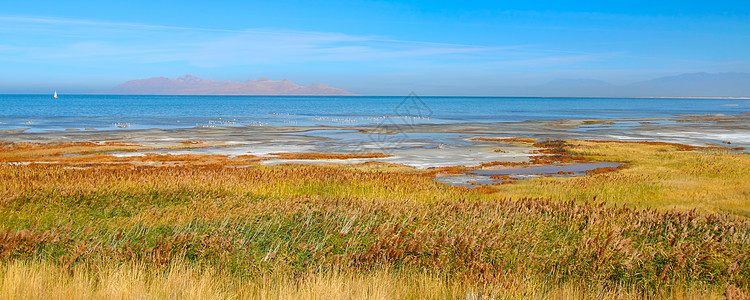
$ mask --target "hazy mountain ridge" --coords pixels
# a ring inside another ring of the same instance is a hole
[[[707,97],[716,96],[739,97],[746,97],[750,96],[750,73],[708,73],[703,72],[699,73],[690,73],[673,76],[662,77],[650,80],[642,81],[631,84],[625,87],[638,94],[636,96],[687,96],[698,97],[703,96]]]
[[[516,96],[531,97],[699,97],[750,97],[750,73],[709,73],[701,72],[662,77],[628,84],[612,84],[598,79],[580,78],[563,78],[555,79],[543,84],[522,86],[482,85],[461,88],[466,95]],[[321,84],[299,85],[287,80],[275,81],[263,78],[241,82],[202,79],[188,74],[174,79],[159,77],[128,81],[109,91],[116,94],[188,95],[328,95],[337,96],[356,95],[344,90]],[[446,86],[446,91],[458,87]]]
[[[345,90],[321,84],[313,84],[306,86],[299,85],[287,80],[275,81],[263,77],[257,80],[248,80],[243,82],[229,81],[216,81],[209,79],[204,79],[190,75],[185,75],[172,79],[165,77],[155,77],[128,81],[114,88],[110,92],[117,94],[175,95],[325,95],[348,96],[357,95]]]
[[[595,79],[584,78],[572,79],[564,78],[556,79],[540,85],[514,88],[510,86],[507,90],[511,94],[519,95],[542,96],[603,97],[750,97],[750,73],[711,73],[702,72],[698,73],[688,73],[672,76],[662,77],[628,84],[618,85]]]

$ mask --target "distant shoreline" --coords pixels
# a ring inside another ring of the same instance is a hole
[[[663,97],[653,96],[651,97],[638,97],[641,98],[646,98],[667,99],[733,99],[746,100],[750,100],[750,97],[686,97],[688,96],[682,97]]]
[[[750,96],[735,97],[713,96],[641,96],[637,97],[623,96],[504,96],[482,95],[472,95],[468,96],[456,95],[417,95],[418,97],[447,98],[540,98],[549,99],[553,98],[572,99],[710,99],[715,100],[719,99],[736,100],[750,100]],[[406,95],[361,95],[357,94],[353,95],[277,95],[271,94],[267,95],[253,94],[124,94],[102,93],[71,93],[67,94],[61,93],[58,95],[62,97],[66,95],[71,96],[223,96],[256,97],[354,97],[358,98],[379,97],[406,97]],[[0,96],[10,96],[31,95],[36,96],[51,95],[51,93],[0,93]]]

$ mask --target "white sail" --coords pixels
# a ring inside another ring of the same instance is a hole
[[[55,90],[54,95],[53,97],[55,98],[58,98],[57,92]]]

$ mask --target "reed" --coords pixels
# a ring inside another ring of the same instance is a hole
[[[645,208],[678,209],[688,210],[697,209],[707,212],[721,212],[750,217],[750,167],[750,156],[731,152],[730,148],[702,147],[656,142],[614,142],[592,141],[569,141],[563,150],[573,156],[598,161],[618,162],[626,164],[618,170],[596,170],[589,176],[569,178],[541,178],[495,187],[503,197],[542,197],[566,201],[580,199],[598,199],[613,204],[622,204]]]
[[[703,192],[715,197],[742,196],[733,192],[747,176],[746,156],[713,150],[680,150],[664,145],[564,141],[548,144],[560,154],[594,160],[613,160],[627,163],[627,168],[575,178],[547,178],[474,189],[447,186],[431,179],[433,174],[386,164],[369,164],[349,166],[303,165],[237,167],[220,160],[157,166],[126,164],[94,164],[84,167],[59,164],[0,165],[0,296],[8,298],[134,298],[331,298],[515,298],[519,297],[680,298],[743,297],[750,289],[750,221],[740,213],[700,208],[701,195],[692,195],[692,206],[669,208],[654,203],[665,189],[685,178],[708,184],[724,183],[726,188]]]
[[[0,265],[0,299],[142,299],[341,299],[510,299],[525,298],[580,299],[590,298],[605,299],[644,298],[644,294],[631,287],[623,286],[592,292],[590,283],[583,282],[554,285],[526,278],[506,282],[489,289],[471,283],[448,281],[443,277],[422,273],[408,273],[380,270],[361,273],[345,272],[313,272],[294,277],[277,274],[253,278],[239,278],[183,263],[173,265],[164,270],[152,270],[141,264],[114,265],[110,264],[94,269],[80,266],[71,270],[47,263],[18,261]],[[650,296],[654,298],[687,299],[743,299],[742,291],[731,287],[725,291],[695,285],[690,290],[676,289]]]

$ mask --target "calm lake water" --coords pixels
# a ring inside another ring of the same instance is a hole
[[[493,97],[368,97],[314,96],[144,96],[122,95],[61,95],[57,100],[48,95],[0,95],[0,130],[22,128],[29,128],[27,132],[36,132],[78,129],[110,130],[114,129],[179,128],[202,126],[285,125],[309,126],[314,125],[363,125],[377,123],[388,117],[399,116],[404,117],[415,123],[504,122],[531,120],[572,119],[600,119],[654,117],[665,117],[688,114],[739,114],[750,110],[750,99],[665,99],[597,98],[515,98]]]

